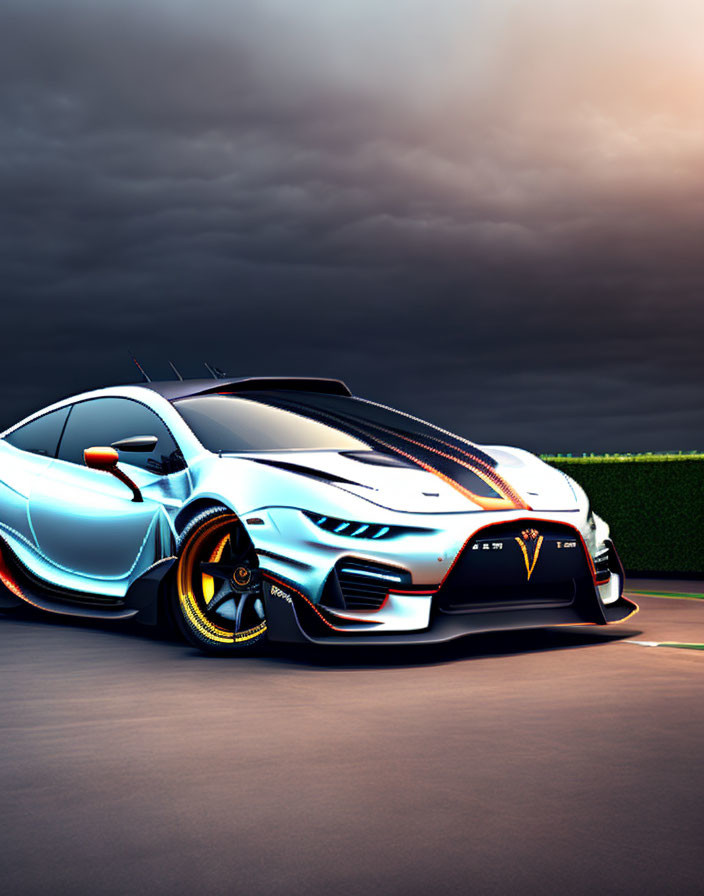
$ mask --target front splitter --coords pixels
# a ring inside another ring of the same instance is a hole
[[[433,613],[429,627],[423,631],[396,633],[372,633],[346,632],[329,624],[307,598],[287,583],[267,580],[265,590],[265,598],[269,640],[292,643],[309,643],[331,646],[389,646],[407,644],[431,644],[447,642],[473,634],[559,626],[611,624],[624,621],[637,611],[638,605],[623,597],[609,606],[603,606],[595,593],[594,613],[587,612],[574,606],[498,609],[462,614]],[[316,619],[315,614],[321,618],[314,632],[311,625],[303,621],[303,617]]]

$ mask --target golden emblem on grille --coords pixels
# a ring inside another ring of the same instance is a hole
[[[527,577],[528,582],[535,568],[543,541],[543,536],[539,534],[538,530],[531,528],[522,530],[520,536],[515,538],[522,553],[526,569]]]

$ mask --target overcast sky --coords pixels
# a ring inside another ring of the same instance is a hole
[[[0,348],[0,423],[4,425],[70,392],[136,379],[127,351],[132,349],[155,378],[166,378],[170,358],[189,375],[202,375],[205,359],[233,374],[327,375],[343,378],[354,392],[413,412],[480,442],[514,444],[545,451],[704,449],[704,54],[704,4],[683,0],[250,0],[4,0],[0,14],[0,280],[3,307]]]

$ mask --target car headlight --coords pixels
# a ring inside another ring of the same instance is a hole
[[[305,517],[311,521],[316,527],[331,534],[358,539],[388,539],[402,534],[406,534],[433,531],[414,527],[406,527],[340,519],[306,511],[302,511]]]

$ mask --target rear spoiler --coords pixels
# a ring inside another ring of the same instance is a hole
[[[211,394],[236,394],[252,391],[299,391],[344,396],[348,397],[353,395],[345,383],[336,379],[309,377],[245,377],[239,378],[202,379],[147,382],[138,384],[143,388],[155,391],[171,401],[183,398]]]

